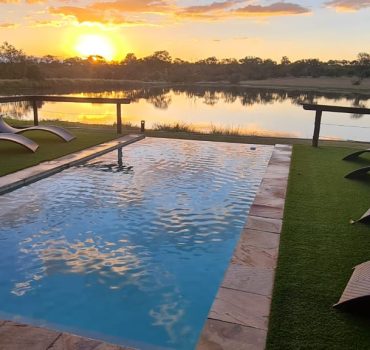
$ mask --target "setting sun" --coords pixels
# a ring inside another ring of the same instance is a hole
[[[113,44],[110,39],[104,36],[100,35],[81,35],[77,40],[75,48],[78,54],[83,57],[87,57],[93,55],[98,55],[103,57],[110,62],[115,56],[116,52]]]

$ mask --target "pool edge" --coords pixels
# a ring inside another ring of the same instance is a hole
[[[49,350],[66,349],[70,350],[85,349],[108,350],[138,350],[130,347],[124,347],[89,338],[79,336],[72,334],[24,324],[11,321],[0,321],[0,339],[1,349],[25,350],[32,349]]]
[[[223,279],[206,320],[197,345],[196,350],[231,349],[239,349],[246,348],[256,350],[265,349],[267,336],[274,280],[278,256],[280,239],[292,152],[292,146],[276,144],[257,193],[248,215],[246,222]]]
[[[96,145],[64,156],[50,161],[41,162],[40,164],[26,168],[10,174],[0,177],[0,195],[10,192],[19,188],[55,174],[68,168],[82,163],[107,153],[121,147],[123,147],[146,138],[144,134],[129,134],[114,140]]]

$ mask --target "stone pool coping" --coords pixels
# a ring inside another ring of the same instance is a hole
[[[46,161],[34,166],[0,177],[0,195],[12,191],[16,189],[52,175],[70,167],[77,165],[114,150],[118,148],[126,146],[145,138],[145,135],[141,134],[138,135],[134,134],[130,134],[119,138],[79,151],[67,155],[50,161]]]
[[[292,151],[292,145],[282,145],[276,144],[261,184],[249,212],[248,219],[232,257],[230,263],[212,306],[202,332],[196,350],[240,350],[244,349],[253,350],[265,350],[275,272],[277,263],[280,239]]]
[[[10,321],[0,321],[0,349],[5,350],[134,350],[133,348],[123,347],[99,341],[62,332],[55,331],[44,328],[36,327]]]

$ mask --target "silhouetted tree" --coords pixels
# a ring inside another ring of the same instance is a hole
[[[244,80],[292,76],[298,77],[343,76],[353,77],[355,85],[361,83],[362,79],[370,76],[370,54],[365,52],[359,53],[356,60],[329,60],[325,62],[315,59],[302,59],[291,62],[287,56],[283,56],[279,63],[273,60],[252,56],[246,56],[239,60],[232,58],[219,59],[213,56],[194,62],[189,62],[180,58],[173,59],[168,51],[162,50],[145,57],[139,58],[133,53],[128,53],[120,63],[114,62],[108,62],[100,55],[89,56],[86,60],[80,57],[73,57],[61,60],[54,56],[50,55],[39,57],[26,56],[23,51],[17,49],[5,41],[0,47],[0,78],[17,79],[26,77],[34,79],[47,78],[95,78],[152,81],[164,81],[178,83],[188,83],[204,81],[211,82],[228,82],[236,84]]]

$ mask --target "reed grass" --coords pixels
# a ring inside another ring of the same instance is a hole
[[[176,132],[180,132],[193,133],[197,132],[195,128],[191,125],[186,123],[179,122],[171,124],[169,123],[157,123],[153,125],[153,130],[158,131]]]

